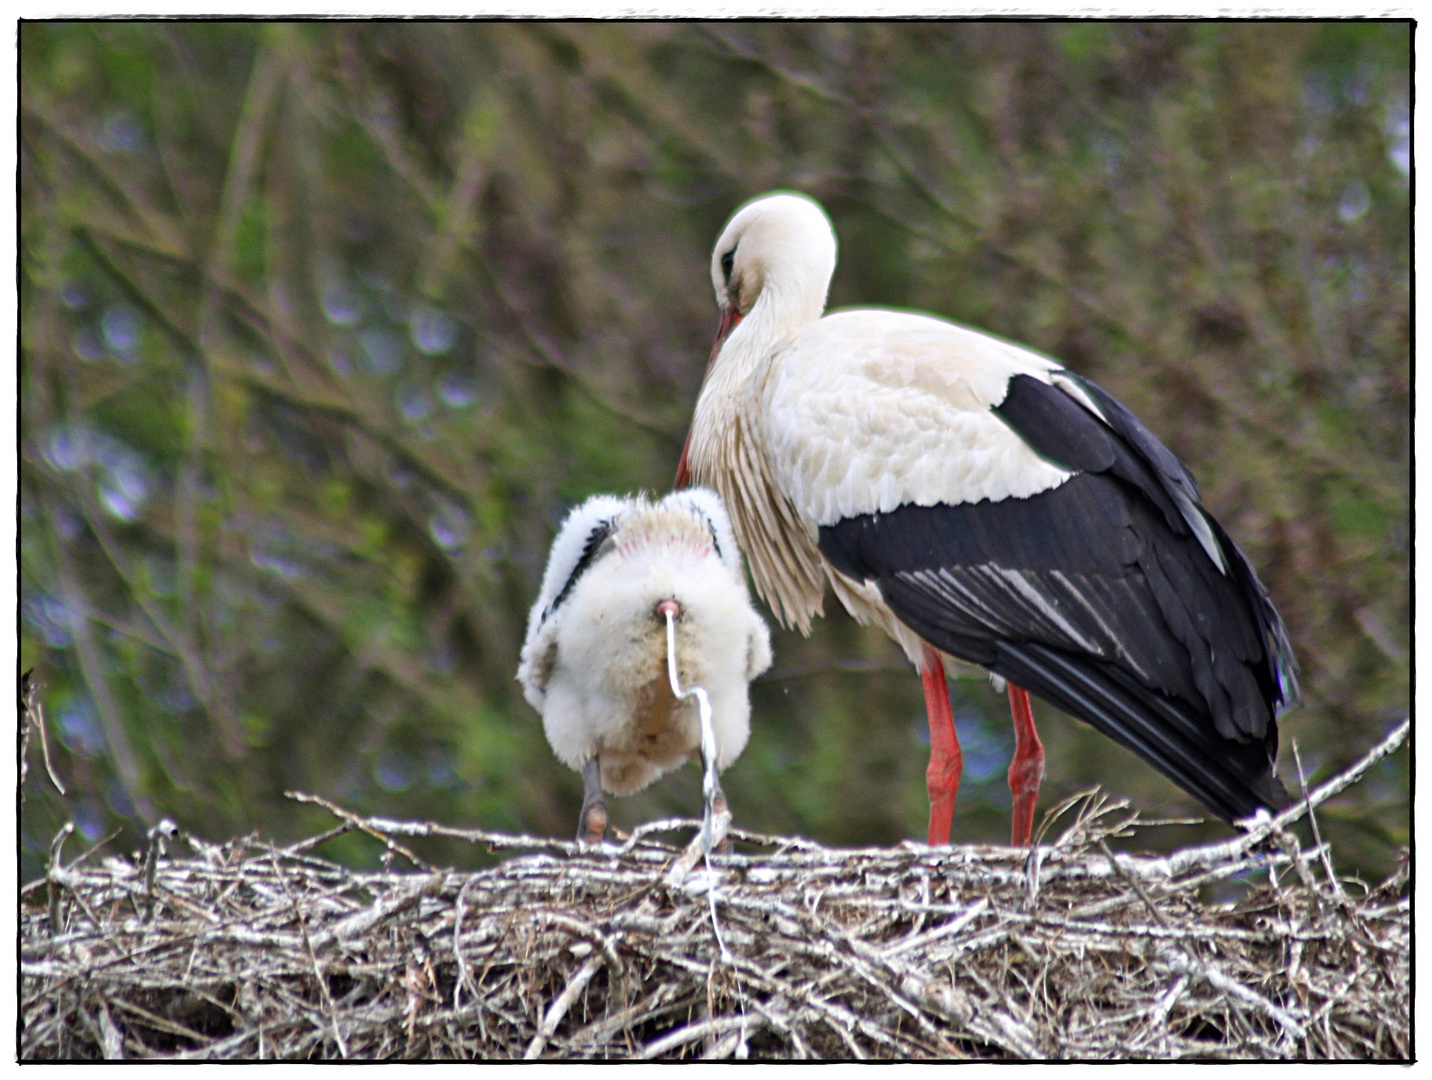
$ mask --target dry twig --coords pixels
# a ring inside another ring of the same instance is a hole
[[[252,1058],[764,1057],[771,1058],[1408,1058],[1410,1045],[1410,915],[1405,872],[1356,898],[1333,878],[1306,872],[1324,853],[1300,849],[1281,817],[1236,840],[1157,858],[1113,851],[1107,842],[1135,826],[1123,805],[1092,797],[1038,857],[1005,847],[827,849],[812,843],[731,830],[742,851],[712,855],[710,873],[670,876],[697,821],[651,822],[619,847],[581,848],[572,843],[362,817],[327,803],[346,823],[407,854],[393,836],[443,835],[525,852],[479,872],[363,873],[313,857],[306,842],[279,848],[248,838],[217,847],[195,843],[199,858],[50,864],[51,909],[22,895],[22,1058],[145,1056]],[[1241,900],[1217,902],[1199,891],[1228,878],[1246,882]],[[713,933],[711,906],[719,908],[721,943]]]

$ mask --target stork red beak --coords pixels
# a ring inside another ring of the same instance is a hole
[[[703,381],[703,386],[726,339],[743,318],[742,313],[733,306],[721,312],[720,320]],[[683,448],[673,486],[678,489],[687,486],[692,482],[688,464],[688,458],[691,442],[691,432],[689,428]]]

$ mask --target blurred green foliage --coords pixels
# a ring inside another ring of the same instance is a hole
[[[28,23],[20,24],[21,667],[39,667],[60,771],[72,784],[64,800],[31,768],[22,823],[23,873],[32,877],[63,820],[127,850],[160,813],[215,839],[256,828],[279,838],[316,834],[330,820],[281,796],[303,788],[371,813],[567,835],[573,829],[581,782],[555,760],[513,680],[522,633],[556,524],[586,494],[669,486],[715,322],[706,261],[721,224],[740,201],[776,186],[802,189],[829,208],[843,247],[831,302],[922,308],[1050,352],[1120,395],[1192,466],[1212,509],[1251,555],[1289,623],[1302,664],[1307,705],[1284,717],[1283,777],[1297,790],[1290,738],[1311,780],[1347,764],[1409,708],[1409,27],[1399,23]],[[830,605],[812,639],[776,634],[776,668],[754,688],[754,739],[724,781],[741,825],[850,844],[924,836],[926,740],[919,684],[890,643]],[[967,758],[955,836],[992,842],[1007,838],[1009,729],[1003,700],[984,680],[958,680],[953,691]],[[1189,799],[1103,737],[1039,704],[1051,764],[1042,806],[1098,781],[1159,817],[1197,813]],[[1323,822],[1346,865],[1379,873],[1408,836],[1406,754],[1330,807]],[[697,810],[697,775],[692,768],[612,808],[618,824]],[[1216,822],[1143,838],[1169,845],[1223,832]],[[348,836],[328,850],[368,862],[377,852]],[[470,862],[470,851],[431,847],[431,857]]]

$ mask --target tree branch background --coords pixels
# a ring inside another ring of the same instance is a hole
[[[331,819],[281,794],[303,788],[367,813],[566,835],[576,819],[581,779],[556,762],[514,681],[518,649],[551,538],[565,510],[592,492],[669,488],[716,321],[706,262],[719,227],[741,200],[775,187],[797,187],[825,203],[842,242],[831,302],[921,308],[1049,352],[1119,395],[1190,465],[1213,511],[1250,555],[1288,621],[1302,666],[1306,706],[1284,716],[1281,773],[1295,791],[1294,737],[1310,784],[1353,760],[1409,708],[1410,30],[1402,23],[110,23],[20,24],[21,667],[38,666],[67,797],[31,768],[22,823],[22,874],[34,878],[61,823],[128,851],[163,813],[213,840],[256,829],[279,839],[320,833]],[[775,634],[776,668],[755,686],[752,744],[723,780],[740,826],[841,844],[886,843],[924,833],[926,736],[918,681],[882,634],[855,626],[832,599],[812,638]],[[1155,816],[1197,816],[1195,803],[1107,739],[1037,702],[1050,760],[1044,805],[1098,781]],[[960,841],[1007,838],[1009,717],[984,679],[953,684],[967,770],[954,829]],[[1408,834],[1408,756],[1396,755],[1319,817],[1343,864],[1381,880]],[[694,767],[612,807],[617,825],[696,811],[700,784]],[[382,849],[358,833],[325,844],[329,856],[373,866]],[[1163,829],[1168,847],[1227,834],[1215,823]],[[426,857],[471,864],[468,847],[431,841]]]

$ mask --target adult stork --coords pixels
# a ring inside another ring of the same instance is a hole
[[[708,696],[717,770],[723,770],[739,756],[749,736],[748,682],[771,664],[768,628],[752,606],[741,569],[740,554],[726,513],[716,493],[700,488],[671,494],[655,504],[641,497],[594,496],[568,514],[553,544],[539,594],[531,612],[517,677],[529,702],[541,713],[547,738],[558,758],[584,776],[584,797],[577,837],[600,843],[608,820],[602,791],[629,795],[704,752],[696,697],[677,698],[669,666],[668,611],[677,626],[675,668],[684,685],[700,684]],[[710,796],[725,809],[718,785]]]
[[[1139,755],[1226,821],[1239,819],[1287,798],[1275,774],[1278,713],[1297,699],[1296,663],[1282,622],[1249,561],[1205,508],[1189,471],[1126,407],[1094,383],[1027,349],[934,317],[866,308],[822,315],[836,260],[835,232],[819,204],[799,194],[775,193],[748,202],[731,217],[714,248],[710,270],[721,315],[717,337],[677,475],[677,487],[692,481],[714,487],[724,498],[758,590],[783,624],[808,633],[828,582],[850,615],[893,636],[922,674],[931,737],[929,844],[946,844],[963,762],[946,690],[943,654],[980,665],[1008,681],[1017,744],[1009,771],[1015,845],[1028,845],[1044,760],[1026,689],[1080,718]]]

